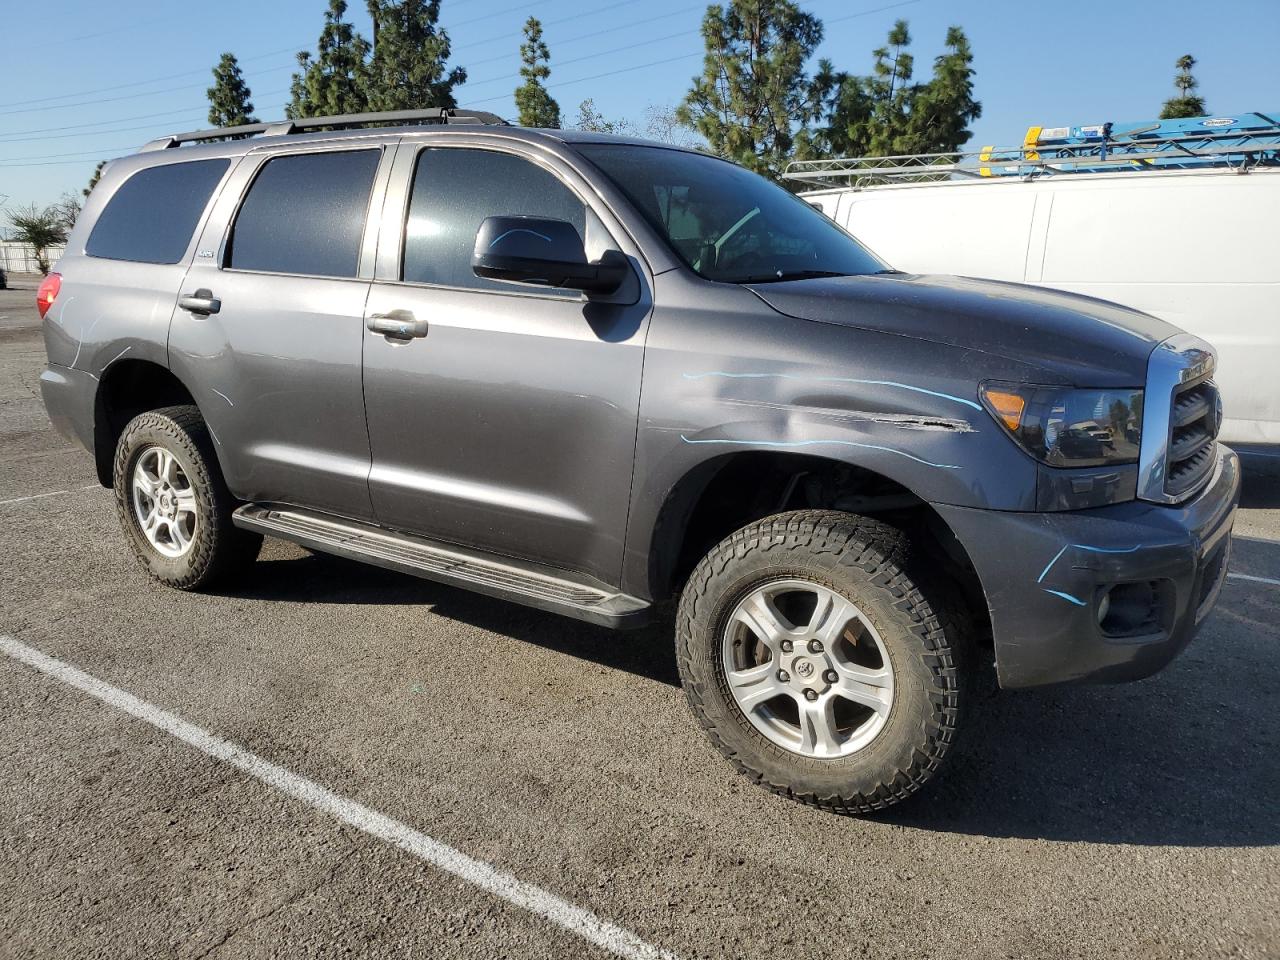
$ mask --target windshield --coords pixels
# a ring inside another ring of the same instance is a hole
[[[579,144],[576,149],[598,166],[627,196],[691,268],[706,279],[734,283],[757,282],[889,272],[888,267],[816,209],[766,179],[739,166],[707,155],[655,147],[615,144]]]

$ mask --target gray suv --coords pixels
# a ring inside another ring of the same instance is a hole
[[[590,133],[515,129],[488,115],[438,110],[280,122],[166,137],[107,167],[39,300],[48,352],[42,393],[53,424],[92,453],[102,485],[113,486],[126,541],[153,578],[180,589],[207,589],[228,574],[249,572],[264,535],[616,628],[642,626],[673,601],[678,665],[691,708],[715,745],[741,772],[776,792],[832,810],[882,809],[920,789],[939,769],[962,725],[971,681],[992,662],[1002,687],[1135,679],[1158,671],[1184,648],[1214,603],[1225,574],[1240,480],[1236,455],[1215,441],[1221,413],[1210,346],[1150,316],[1097,300],[1011,284],[899,273],[789,192],[735,165],[695,151]]]

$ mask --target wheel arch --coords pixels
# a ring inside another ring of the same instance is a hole
[[[112,485],[115,448],[121,434],[130,420],[142,413],[168,406],[183,405],[198,406],[191,391],[172,370],[151,360],[123,358],[109,365],[102,373],[95,395],[94,410],[94,458],[99,482],[106,488]]]
[[[903,529],[938,553],[943,575],[957,583],[970,614],[981,625],[990,621],[985,593],[968,552],[944,517],[929,503],[902,482],[864,466],[824,456],[792,452],[751,450],[734,452],[706,459],[687,471],[667,493],[652,528],[649,555],[649,585],[656,601],[676,597],[701,557],[733,531],[772,514],[799,509],[832,509],[871,516]]]

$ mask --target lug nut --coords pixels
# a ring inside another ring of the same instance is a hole
[[[838,680],[838,674],[833,670],[828,669],[824,674],[824,680],[829,684],[835,684]]]
[[[783,640],[781,644],[781,648],[783,652],[788,653],[792,652],[793,648],[793,643],[789,640]]]
[[[790,681],[790,676],[787,671],[783,670],[778,670],[777,677],[778,681],[782,683],[786,683]]]
[[[818,697],[818,692],[812,689],[805,689],[805,695],[806,699],[810,701],[815,701]]]
[[[815,639],[809,642],[808,647],[811,653],[821,653],[823,650],[823,646],[821,642]]]

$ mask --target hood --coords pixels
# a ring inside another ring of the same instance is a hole
[[[1176,327],[1141,312],[1093,298],[1026,285],[959,277],[896,274],[812,279],[750,285],[750,289],[774,310],[792,317],[888,333],[986,353],[1041,370],[1044,382],[1062,382],[1084,387],[1135,387],[1144,385],[1148,358],[1156,344],[1179,332]]]

